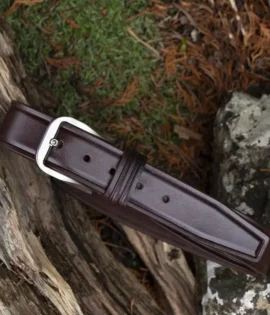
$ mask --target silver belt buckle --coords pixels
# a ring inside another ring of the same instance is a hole
[[[56,138],[57,132],[58,134],[59,129],[63,123],[67,123],[71,125],[94,135],[99,136],[94,130],[85,124],[73,118],[69,117],[60,117],[53,120],[48,127],[41,141],[36,153],[36,162],[38,166],[42,171],[50,176],[55,178],[61,181],[74,185],[79,186],[80,189],[88,193],[92,193],[91,189],[85,186],[73,179],[54,170],[50,168],[45,165],[45,161],[52,147],[58,146],[58,141]]]

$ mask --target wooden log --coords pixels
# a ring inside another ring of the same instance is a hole
[[[195,315],[194,294],[195,290],[194,279],[180,250],[177,262],[171,263],[165,250],[167,245],[142,235],[143,242],[138,243],[136,231],[123,227],[132,243],[144,260],[146,265],[151,271],[165,299],[162,307],[130,271],[117,261],[108,248],[104,245],[90,219],[86,207],[54,186],[50,179],[39,171],[35,164],[1,147],[0,154],[0,257],[3,262],[0,268],[0,288],[1,292],[0,307],[0,314],[48,314],[81,315],[85,314],[104,315],[109,314],[120,315],[124,314],[157,315],[165,314],[172,315]],[[46,107],[44,99],[27,77],[12,38],[10,27],[0,19],[0,124],[13,99],[40,108]],[[164,261],[146,259],[146,251],[150,258],[156,256],[155,244],[160,244],[158,257],[165,256]]]

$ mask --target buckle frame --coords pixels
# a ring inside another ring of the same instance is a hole
[[[92,193],[91,189],[87,187],[75,180],[50,168],[45,165],[45,161],[52,147],[57,146],[58,142],[55,138],[60,128],[63,123],[67,123],[77,128],[92,134],[96,136],[99,136],[94,130],[87,125],[73,118],[63,116],[65,117],[60,117],[53,120],[48,127],[40,143],[36,153],[36,162],[39,168],[45,173],[50,176],[66,183],[74,185],[79,186],[81,190],[85,191],[88,193]]]

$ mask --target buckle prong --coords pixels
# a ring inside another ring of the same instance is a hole
[[[59,143],[59,141],[55,138],[54,138],[50,140],[50,146],[54,147],[58,147]]]

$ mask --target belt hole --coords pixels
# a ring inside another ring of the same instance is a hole
[[[113,175],[111,176],[115,175],[116,169],[115,168],[111,168],[109,171],[110,175]]]
[[[63,147],[64,143],[62,140],[59,140],[57,147],[59,149]]]
[[[165,203],[168,203],[170,200],[169,196],[165,195],[162,197],[162,201]]]
[[[138,182],[136,185],[136,189],[141,190],[145,187],[144,186],[141,182]]]
[[[83,158],[84,161],[88,163],[91,161],[91,157],[89,155],[85,155]]]

